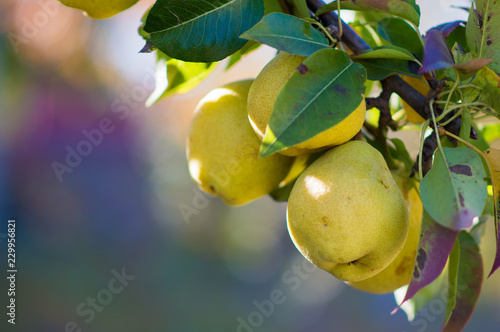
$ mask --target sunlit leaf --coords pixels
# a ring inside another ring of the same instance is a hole
[[[434,162],[431,169],[421,181],[420,189],[422,194],[422,202],[425,208],[435,221],[448,228],[456,230],[464,229],[470,227],[472,224],[474,217],[479,216],[483,210],[487,195],[487,185],[485,179],[485,173],[481,159],[471,148],[447,148],[443,148],[446,162],[438,149],[434,156]]]
[[[155,77],[155,89],[146,102],[146,106],[149,107],[161,100],[175,94],[183,94],[189,92],[204,80],[216,67],[218,63],[204,63],[186,62],[175,59],[171,59],[163,53],[158,50]]]

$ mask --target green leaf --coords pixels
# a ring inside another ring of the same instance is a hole
[[[497,139],[500,138],[500,123],[498,122],[489,122],[485,123],[481,123],[481,128],[480,132],[486,142],[492,142]]]
[[[151,8],[151,6],[143,15],[140,20],[141,24],[138,29],[138,33],[146,42],[149,40],[150,36],[150,34],[145,31],[144,30],[144,26],[145,24]]]
[[[385,46],[381,46],[370,49],[360,54],[351,55],[352,60],[365,59],[394,59],[414,61],[415,60],[415,56],[405,49],[401,47],[390,45]]]
[[[218,63],[204,63],[186,62],[175,59],[170,59],[167,55],[157,50],[157,58],[155,80],[155,89],[146,102],[146,106],[149,107],[161,100],[175,94],[183,94],[189,92],[203,81],[216,67]]]
[[[151,36],[148,42],[156,47],[172,58],[193,62],[211,62],[221,60],[234,53],[245,45],[246,41],[238,37],[258,22],[264,16],[264,4],[262,0],[157,0],[150,11],[144,29]]]
[[[476,73],[475,78],[471,83],[482,88],[482,93],[479,94],[478,100],[489,105],[499,113],[500,113],[500,77],[492,70],[488,67],[484,67]]]
[[[309,23],[294,16],[281,13],[273,13],[266,16],[253,27],[241,35],[241,38],[254,40],[288,53],[299,55],[308,56],[321,49],[329,48],[329,40]]]
[[[308,18],[310,17],[309,10],[307,6],[306,0],[288,0],[292,7],[292,14],[298,17],[304,18]]]
[[[265,14],[266,15],[275,12],[282,12],[282,9],[280,5],[278,0],[264,0]]]
[[[250,53],[259,48],[261,45],[260,43],[253,41],[248,41],[246,45],[242,48],[230,56],[227,64],[225,69],[228,70],[237,63],[241,60],[242,56]]]
[[[435,154],[433,166],[423,179],[420,186],[422,197],[422,202],[425,208],[434,220],[449,229],[458,230],[470,227],[474,217],[481,215],[484,207],[487,195],[487,185],[485,179],[486,176],[481,159],[472,149],[466,148],[443,148],[443,152],[446,158],[446,161],[438,149]]]
[[[412,61],[393,59],[356,59],[355,61],[362,65],[366,68],[369,81],[370,80],[377,81],[383,79],[392,74],[397,74],[411,76],[418,78],[423,76],[417,73],[419,66],[416,62]]]
[[[386,40],[393,45],[402,47],[412,52],[421,59],[423,58],[423,48],[422,43],[419,37],[419,33],[409,24],[403,19],[395,17],[386,17],[378,22],[378,32],[382,38]]]
[[[466,27],[462,26],[457,26],[446,38],[446,42],[448,45],[450,49],[457,43],[461,46],[464,52],[470,52],[466,39]]]
[[[465,231],[461,231],[458,236],[459,244],[459,261],[457,275],[455,297],[454,302],[455,304],[451,313],[451,317],[446,321],[442,331],[449,332],[462,331],[469,320],[476,306],[482,286],[483,278],[483,267],[482,258],[478,246],[472,236]]]
[[[363,101],[364,85],[366,78],[366,70],[358,64],[352,62],[346,52],[329,48],[318,51],[306,59],[292,75],[280,92],[275,103],[261,148],[260,156],[265,156],[269,155],[305,141],[334,126],[350,115]]]
[[[481,58],[491,58],[492,62],[487,66],[497,73],[500,73],[500,1],[494,0],[475,0],[469,12],[468,21],[466,27],[466,31],[467,43],[471,51]]]
[[[405,166],[406,170],[411,170],[414,164],[414,161],[407,150],[405,145],[403,141],[397,138],[393,138],[389,140],[394,144],[395,148],[395,149],[390,148],[391,156],[403,162]]]
[[[348,0],[340,0],[340,7],[343,9],[347,9],[359,11],[368,11],[388,13],[397,16],[401,17],[411,22],[417,26],[419,25],[420,13],[419,6],[415,4],[415,0],[358,0],[354,1]],[[316,14],[317,15],[337,9],[337,4],[336,1],[323,6]]]
[[[475,73],[490,63],[491,63],[491,59],[478,58],[474,56],[471,52],[467,53],[463,53],[458,43],[456,43],[451,49],[455,64],[453,67],[447,68],[445,70],[446,75],[451,78],[456,80],[456,76],[455,69],[460,73],[460,79],[461,83],[466,80],[470,78]]]
[[[447,323],[451,315],[452,311],[455,306],[455,299],[457,292],[457,278],[459,266],[460,256],[460,246],[459,241],[455,241],[455,243],[449,257],[448,264],[448,285],[447,302],[445,316],[444,321]]]

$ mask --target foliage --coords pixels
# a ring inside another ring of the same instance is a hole
[[[307,57],[280,92],[269,121],[269,127],[261,147],[261,156],[268,156],[307,140],[339,123],[351,114],[374,85],[372,81],[379,81],[382,91],[378,98],[367,99],[367,104],[380,110],[379,122],[367,121],[361,131],[361,136],[381,152],[390,168],[402,163],[419,188],[424,209],[421,234],[412,277],[404,301],[414,301],[419,307],[439,291],[439,287],[421,289],[448,274],[448,302],[443,331],[461,331],[471,316],[479,296],[483,279],[483,264],[473,226],[484,221],[488,215],[487,202],[493,198],[493,212],[496,234],[484,234],[497,238],[497,255],[490,276],[500,265],[499,199],[500,195],[500,151],[488,148],[491,141],[499,137],[500,99],[500,2],[493,0],[475,0],[470,8],[467,22],[457,21],[439,25],[425,32],[419,31],[420,11],[414,0],[339,0],[326,5],[320,0],[158,0],[146,14],[139,34],[147,41],[143,51],[157,51],[157,89],[148,101],[149,106],[173,94],[188,92],[205,79],[218,63],[225,63],[228,68],[241,60],[245,55],[263,43],[282,51]],[[387,139],[388,132],[410,128],[403,110],[389,108],[389,96],[395,92],[426,120],[420,127],[421,137],[419,158],[411,160],[402,141]],[[398,75],[425,77],[432,89],[424,97],[404,82],[396,89],[391,83]],[[297,175],[270,194],[275,200],[286,201]],[[350,27],[335,20],[346,9],[356,11],[356,18]]]

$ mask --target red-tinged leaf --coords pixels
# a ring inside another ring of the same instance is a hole
[[[453,332],[462,331],[469,320],[475,308],[481,290],[483,278],[483,263],[479,248],[474,239],[470,234],[465,231],[461,231],[458,236],[460,247],[460,254],[457,278],[455,304],[450,317],[443,328],[441,332]]]
[[[436,29],[432,29],[427,32],[425,38],[424,55],[423,64],[418,73],[422,74],[450,67],[454,65],[454,61],[443,34],[440,30]]]
[[[496,241],[497,245],[496,256],[491,270],[488,276],[488,279],[500,266],[500,231],[498,228],[498,223],[497,225],[497,232]],[[499,202],[497,201],[496,205],[498,206]],[[497,220],[498,218],[498,212],[497,214]]]
[[[453,67],[463,74],[471,74],[476,72],[487,65],[492,61],[492,59],[476,58],[467,62],[458,64]]]
[[[496,256],[491,270],[488,277],[492,275],[500,265],[500,150],[496,149],[489,149],[485,150],[485,154],[487,162],[492,173],[490,175],[492,183],[493,189],[494,210],[495,218],[496,244],[497,245]]]
[[[433,28],[440,30],[438,31],[441,31],[444,36],[444,37],[448,37],[449,34],[456,28],[461,25],[463,26],[466,22],[464,21],[459,20],[451,22],[450,22],[439,25]]]
[[[459,231],[455,231],[442,226],[432,219],[428,213],[424,210],[423,214],[421,234],[413,274],[404,299],[402,303],[411,298],[421,289],[436,279],[442,272],[446,264],[449,255],[454,245],[456,239]]]

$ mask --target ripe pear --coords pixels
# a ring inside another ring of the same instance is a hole
[[[379,294],[390,293],[403,286],[409,284],[413,271],[417,248],[419,243],[423,206],[416,188],[411,188],[408,192],[407,183],[407,179],[393,174],[397,183],[407,202],[409,211],[409,229],[406,241],[401,251],[391,263],[382,271],[370,278],[357,282],[348,283],[353,287],[367,292]]]
[[[309,166],[299,177],[290,194],[287,210],[287,221],[289,233],[296,247],[310,262],[341,280],[354,282],[369,278],[381,271],[390,264],[402,249],[407,235],[409,226],[407,205],[390,172],[382,155],[368,143],[361,141],[350,141],[328,151]]]
[[[289,80],[292,74],[297,68],[307,57],[282,52],[269,62],[256,77],[255,82],[250,90],[248,100],[248,115],[253,128],[261,140],[264,138],[275,102],[280,91]],[[295,156],[306,153],[310,153],[320,151],[332,146],[339,145],[349,140],[357,134],[361,128],[365,119],[366,109],[366,104],[364,98],[355,111],[342,121],[333,127],[320,133],[306,141],[279,152],[284,155]]]
[[[421,79],[409,76],[403,76],[403,80],[410,85],[419,92],[425,96],[426,96],[430,88],[430,87],[423,77]],[[403,100],[402,101],[403,109],[405,110],[406,114],[407,121],[413,123],[422,123],[426,120],[421,116],[410,106]]]
[[[108,1],[100,0],[58,0],[63,4],[69,7],[80,9],[87,13],[91,17],[95,19],[102,19],[110,17],[115,15],[127,9],[139,1],[137,0],[106,0]]]
[[[258,157],[261,142],[255,134],[248,120],[246,107],[248,92],[254,80],[246,80],[229,84],[211,91],[197,105],[190,127],[187,143],[187,157],[191,176],[201,189],[209,193],[221,197],[228,205],[242,205],[269,193],[277,187],[287,174],[293,162],[293,158],[277,154],[262,158]]]

